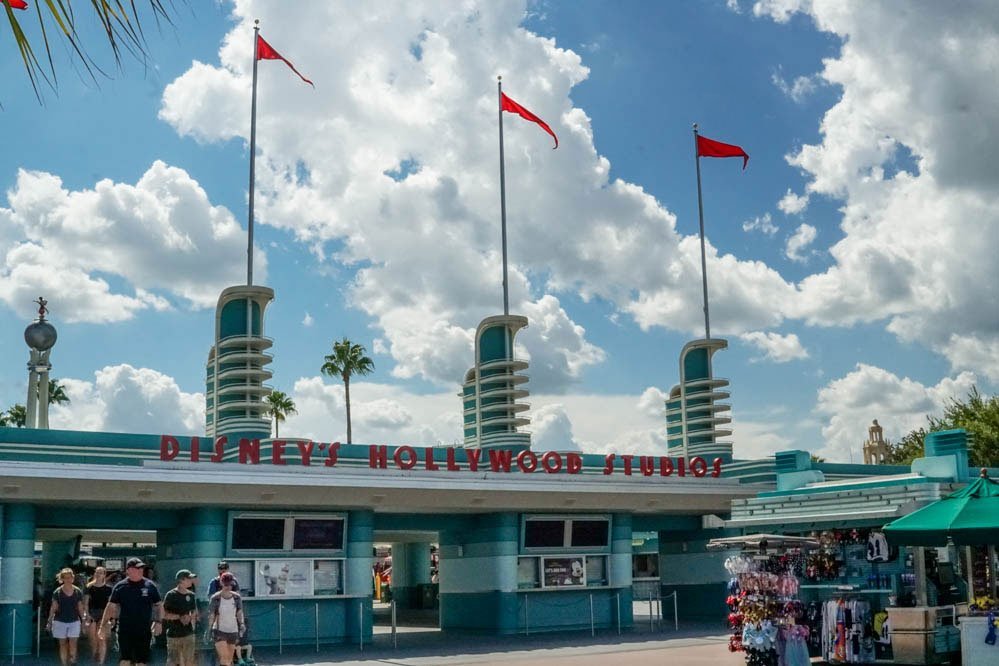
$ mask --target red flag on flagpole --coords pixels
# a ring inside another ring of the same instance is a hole
[[[744,161],[743,169],[745,169],[749,158],[748,154],[740,147],[736,145],[724,143],[710,139],[697,134],[697,152],[698,156],[709,157],[743,157]]]
[[[545,131],[553,137],[555,144],[553,149],[557,149],[558,145],[558,138],[547,123],[531,112],[510,98],[505,93],[501,93],[501,110],[517,114],[524,118],[537,124]]]
[[[281,60],[305,82],[314,87],[313,82],[302,75],[295,67],[292,63],[282,56],[258,34],[257,37],[257,51],[256,60],[262,60],[266,59],[273,60]]]
[[[27,10],[29,6],[25,0],[8,0],[9,6],[13,9]]]

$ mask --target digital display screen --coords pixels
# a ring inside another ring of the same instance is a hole
[[[565,544],[565,520],[527,520],[525,526],[524,548],[562,548]]]
[[[609,533],[609,522],[606,520],[573,520],[572,524],[571,547],[602,547],[607,546]]]
[[[231,547],[235,550],[284,550],[284,532],[285,522],[284,518],[234,518],[232,522],[232,532]]]
[[[340,519],[296,519],[294,523],[294,530],[293,549],[298,550],[339,550],[343,549],[344,533],[344,521]]]

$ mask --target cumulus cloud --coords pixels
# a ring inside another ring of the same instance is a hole
[[[739,335],[740,339],[764,353],[764,358],[777,363],[785,363],[790,361],[803,359],[809,356],[808,352],[802,345],[796,334],[781,335],[775,332],[763,332],[757,331]]]
[[[44,172],[20,170],[15,187],[7,193],[8,208],[0,207],[0,229],[5,229],[6,239],[0,237],[0,299],[24,317],[32,315],[32,300],[43,293],[61,320],[104,323],[130,319],[141,311],[170,309],[172,297],[190,308],[214,306],[220,289],[240,281],[245,260],[246,234],[227,209],[212,204],[204,190],[185,171],[156,160],[135,185],[102,180],[91,190],[67,191],[58,177]],[[255,260],[261,280],[266,276],[266,257],[258,249]],[[112,276],[124,280],[124,287],[113,286],[107,278]]]
[[[304,316],[302,322],[301,322],[304,327],[309,327],[313,326],[314,322],[314,318],[310,313],[306,311]]]
[[[550,404],[536,409],[531,416],[532,448],[538,451],[581,451],[580,446],[573,436],[571,421],[566,413],[563,405],[557,404]]]
[[[773,236],[778,231],[778,227],[773,224],[770,213],[765,213],[764,215],[755,217],[751,220],[747,220],[742,223],[742,229],[747,232],[757,230],[768,236]]]
[[[219,109],[245,109],[251,60],[245,35],[256,16],[271,26],[268,37],[304,71],[317,72],[314,92],[280,67],[260,66],[261,106],[258,117],[258,211],[261,222],[285,229],[315,251],[317,257],[354,272],[347,293],[348,302],[371,318],[400,378],[420,377],[441,384],[456,384],[468,366],[474,326],[500,307],[502,290],[495,141],[483,140],[496,132],[494,91],[481,83],[503,73],[506,92],[550,122],[561,139],[556,152],[536,126],[511,116],[505,124],[511,311],[533,318],[520,340],[531,357],[537,388],[562,392],[605,357],[559,304],[562,293],[605,300],[644,326],[662,326],[692,332],[700,327],[700,256],[696,237],[677,234],[675,216],[637,185],[610,178],[610,162],[596,152],[589,116],[571,103],[570,90],[590,74],[578,54],[521,27],[526,7],[523,2],[471,4],[424,2],[399,3],[391,21],[381,20],[385,10],[362,4],[328,3],[276,7],[268,2],[246,1],[235,6],[234,27],[221,46],[218,65],[197,63],[166,88],[160,113],[179,133],[210,142],[246,136],[245,113],[219,113]],[[762,263],[742,261],[709,248],[716,319],[734,332],[776,325],[784,316],[774,308],[792,297],[795,288]],[[324,26],[304,33],[296,25]]]
[[[822,430],[825,445],[818,453],[831,461],[862,461],[862,443],[866,440],[868,426],[875,417],[884,428],[886,438],[896,441],[913,429],[926,425],[926,415],[940,414],[950,399],[965,397],[975,383],[975,375],[970,372],[963,372],[952,378],[945,378],[931,387],[906,377],[900,377],[884,369],[860,363],[851,372],[819,389],[817,411],[829,418]]]
[[[785,247],[785,255],[794,261],[804,263],[807,259],[810,253],[806,251],[817,237],[817,229],[813,226],[803,222],[792,235],[787,239]]]
[[[50,423],[53,428],[78,430],[141,433],[197,434],[204,431],[204,394],[182,392],[172,377],[148,368],[136,368],[126,363],[114,366],[107,366],[96,372],[94,382],[70,378],[60,379],[70,400],[68,404],[51,406]]]
[[[809,203],[809,199],[808,195],[801,195],[795,194],[789,187],[787,192],[779,201],[777,205],[779,210],[788,215],[800,214],[806,209]]]
[[[905,11],[880,3],[828,3],[805,0],[765,0],[755,4],[754,13],[784,24],[796,13],[807,15],[818,29],[841,39],[840,53],[823,61],[821,81],[842,90],[838,101],[825,113],[820,126],[821,142],[802,146],[788,158],[807,177],[806,193],[842,198],[842,239],[829,249],[833,262],[827,271],[806,277],[799,285],[801,296],[788,314],[819,325],[849,325],[859,320],[883,319],[900,340],[919,343],[946,356],[957,370],[975,368],[974,361],[988,358],[999,342],[999,264],[993,258],[999,243],[999,190],[991,157],[999,150],[999,87],[982,85],[999,67],[999,5],[986,1],[946,4],[922,2],[908,4]],[[997,382],[995,363],[987,361],[982,371]],[[955,322],[960,322],[961,332],[955,336]]]

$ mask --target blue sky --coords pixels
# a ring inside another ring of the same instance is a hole
[[[261,62],[257,242],[262,272],[278,296],[268,312],[268,332],[275,340],[274,386],[295,396],[301,411],[282,431],[332,440],[342,436],[342,388],[317,374],[332,339],[347,336],[370,349],[377,369],[355,389],[355,440],[393,443],[450,441],[457,436],[457,381],[471,359],[470,335],[479,319],[501,308],[494,87],[498,71],[509,95],[547,120],[563,141],[555,153],[538,128],[508,115],[506,137],[514,310],[532,318],[522,342],[531,358],[535,447],[651,451],[663,447],[661,396],[676,380],[676,358],[683,343],[702,332],[692,121],[706,136],[744,146],[752,160],[702,160],[713,331],[731,344],[716,360],[716,373],[731,380],[736,455],[754,456],[793,446],[848,460],[877,417],[895,439],[973,384],[994,393],[999,379],[999,303],[996,296],[997,188],[960,155],[962,133],[975,153],[988,155],[999,104],[973,81],[994,66],[986,56],[968,60],[999,27],[993,6],[970,3],[948,16],[932,3],[913,3],[901,14],[879,4],[780,2],[617,3],[579,2],[372,5],[242,2],[182,7],[172,27],[149,31],[149,66],[131,60],[97,85],[77,75],[61,46],[55,50],[60,86],[37,103],[9,38],[0,68],[3,133],[0,172],[0,404],[24,401],[26,353],[20,336],[38,292],[48,297],[61,337],[53,355],[54,375],[66,379],[73,403],[53,416],[61,426],[112,430],[197,431],[215,293],[244,276],[247,171],[248,75],[252,18],[261,17],[263,35],[317,85],[314,92],[278,62]],[[109,63],[93,25],[82,27],[83,39],[99,62]],[[917,44],[934,43],[932,70]],[[403,179],[388,178],[401,164],[411,165]],[[964,114],[960,135],[950,114]]]

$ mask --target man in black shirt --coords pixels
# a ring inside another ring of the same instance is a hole
[[[145,666],[150,660],[150,644],[153,635],[159,635],[162,631],[162,604],[158,590],[153,582],[143,577],[144,564],[141,559],[132,557],[126,561],[126,578],[116,584],[113,589],[102,619],[98,635],[99,639],[103,639],[110,623],[117,618],[118,624],[118,639],[120,655],[120,666]]]
[[[176,587],[168,592],[164,597],[163,606],[167,643],[167,666],[196,666],[196,650],[195,627],[197,615],[197,605],[192,586],[197,575],[189,570],[181,569],[176,574]]]

